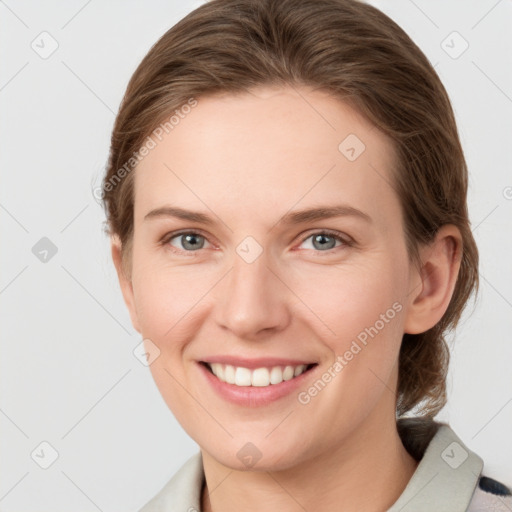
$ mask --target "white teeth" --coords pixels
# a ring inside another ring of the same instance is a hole
[[[287,381],[302,374],[306,370],[307,365],[303,364],[295,366],[287,366],[283,367],[279,366],[268,368],[263,367],[252,370],[242,367],[235,367],[231,365],[225,365],[217,363],[208,364],[212,371],[221,381],[240,386],[244,386],[265,387]]]
[[[226,365],[224,369],[224,381],[230,384],[235,384],[235,369],[234,367],[230,365]],[[216,375],[220,378],[218,379],[222,380],[221,375],[220,377],[217,373]]]
[[[251,384],[253,386],[257,386],[262,387],[270,385],[270,376],[269,372],[267,368],[259,368],[252,371]]]
[[[294,375],[294,368],[291,366],[286,366],[283,372],[283,380],[287,381],[288,380],[292,379]]]
[[[282,371],[280,367],[274,367],[271,369],[270,376],[270,383],[273,384],[278,384],[283,381]]]
[[[295,366],[294,375],[295,376],[297,376],[301,374],[306,369],[306,365],[300,365],[296,367]]]
[[[241,367],[237,367],[235,373],[235,384],[238,386],[250,386],[251,384],[251,372],[249,369]]]
[[[224,370],[223,365],[222,365],[218,363],[213,363],[209,366],[211,367],[214,374],[218,376],[221,380],[225,380],[224,374]]]

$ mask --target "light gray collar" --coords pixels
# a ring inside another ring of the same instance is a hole
[[[200,507],[202,485],[204,480],[204,475],[201,452],[198,452],[188,459],[154,498],[149,501],[139,512],[201,512],[201,505]]]
[[[483,460],[476,454],[469,450],[448,425],[441,423],[436,433],[428,445],[416,470],[402,494],[388,512],[465,512],[469,505],[483,467]],[[204,480],[201,451],[189,458],[186,462],[158,494],[138,512],[201,512],[201,491]]]
[[[483,466],[483,460],[468,448],[448,425],[441,424],[428,446],[415,472],[401,495],[388,512],[465,512],[469,505],[478,482]]]

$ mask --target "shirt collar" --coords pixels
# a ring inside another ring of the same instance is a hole
[[[430,512],[434,510],[439,511],[462,512],[466,511],[478,482],[483,466],[483,460],[475,453],[470,450],[447,424],[438,423],[438,429],[426,448],[416,470],[401,495],[387,512]],[[402,440],[407,449],[408,438],[405,434]]]
[[[425,445],[420,450],[423,454],[417,468],[403,492],[387,512],[429,512],[435,511],[466,512],[483,467],[483,460],[468,448],[447,424],[436,423],[437,430],[431,439],[425,439]],[[138,512],[162,512],[168,510],[179,512],[201,511],[201,492],[204,481],[201,451],[188,459],[185,463],[159,493]],[[404,426],[401,435],[404,446],[408,448],[413,442],[408,428]]]

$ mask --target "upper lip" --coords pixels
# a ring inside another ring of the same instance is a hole
[[[271,357],[245,358],[237,356],[222,355],[208,357],[208,358],[201,361],[207,363],[217,363],[231,365],[237,367],[244,367],[250,369],[254,369],[263,367],[286,366],[292,366],[316,364],[315,361],[284,358]]]

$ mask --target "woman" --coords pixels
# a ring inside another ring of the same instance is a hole
[[[505,485],[482,475],[483,463],[448,426],[433,419],[446,402],[446,377],[449,355],[443,335],[457,324],[465,304],[478,285],[478,254],[469,224],[466,201],[467,170],[451,106],[445,89],[423,53],[393,21],[373,7],[353,0],[211,0],[185,17],[155,44],[131,78],[114,127],[109,164],[103,187],[113,259],[133,325],[141,333],[152,375],[168,407],[201,449],[142,510],[229,511],[233,510],[472,511],[512,505],[511,492]],[[404,417],[415,408],[416,418]]]

